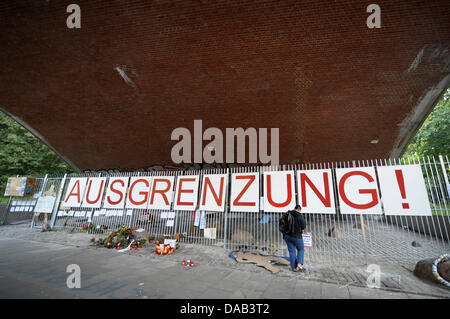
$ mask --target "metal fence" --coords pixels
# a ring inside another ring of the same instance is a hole
[[[162,215],[168,211],[135,209],[113,210],[70,208],[70,216],[60,216],[61,195],[65,194],[69,177],[132,176],[161,176],[200,175],[200,190],[203,174],[227,174],[247,172],[260,172],[260,194],[263,194],[263,181],[262,174],[266,171],[316,169],[332,168],[333,183],[336,184],[335,168],[416,164],[421,166],[425,181],[433,216],[412,216],[408,217],[377,215],[340,214],[339,197],[335,187],[336,214],[310,213],[304,214],[307,224],[306,231],[312,234],[312,246],[305,249],[305,257],[307,261],[334,263],[372,263],[382,260],[390,262],[414,263],[421,259],[434,257],[450,251],[449,231],[450,227],[448,178],[449,166],[448,157],[428,158],[421,159],[390,159],[274,166],[263,166],[201,170],[143,172],[130,172],[110,175],[103,173],[93,173],[38,177],[35,192],[39,193],[47,191],[53,186],[57,199],[52,214],[35,214],[33,199],[11,198],[3,223],[22,219],[31,220],[31,227],[40,228],[46,222],[55,230],[81,231],[83,225],[93,224],[89,232],[99,234],[117,229],[122,224],[143,228],[157,237],[172,236],[176,233],[184,233],[188,234],[180,241],[195,244],[220,246],[230,250],[236,249],[257,250],[264,254],[287,255],[287,248],[278,229],[280,214],[261,211],[253,213],[245,212],[231,212],[229,208],[229,194],[226,194],[226,212],[206,212],[206,228],[216,228],[216,239],[205,238],[203,229],[194,226],[195,211],[176,211],[173,226],[168,226],[166,220]],[[21,206],[28,207],[26,212],[22,210]]]

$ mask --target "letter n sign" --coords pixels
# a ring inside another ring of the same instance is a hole
[[[224,212],[225,208],[225,203],[226,189],[228,185],[227,180],[227,174],[212,174],[210,175],[204,175],[203,178],[200,206],[200,210],[205,211],[211,211]]]
[[[299,203],[302,207],[302,213],[309,213],[336,214],[335,209],[334,188],[331,169],[323,169],[319,170],[305,170],[297,171],[298,195]]]

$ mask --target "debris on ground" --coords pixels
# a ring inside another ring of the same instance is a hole
[[[279,272],[280,270],[279,268],[274,266],[273,263],[278,264],[289,266],[290,264],[286,257],[277,256],[273,255],[262,255],[258,252],[233,251],[229,256],[233,258],[238,262],[245,263],[254,263],[258,266],[263,267],[270,271],[274,274]]]

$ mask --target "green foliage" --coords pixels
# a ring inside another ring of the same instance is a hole
[[[406,157],[418,157],[431,156],[446,155],[450,154],[450,89],[448,89],[441,100],[436,105],[415,136],[408,147],[404,155]]]
[[[73,172],[69,165],[65,163],[62,159],[31,133],[4,113],[0,111],[0,197],[4,194],[7,178],[16,175],[27,175],[29,176],[38,174],[67,173]]]

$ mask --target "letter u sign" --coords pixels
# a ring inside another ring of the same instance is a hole
[[[269,212],[284,212],[295,208],[295,186],[294,171],[281,171],[279,172],[268,172],[264,173],[264,211]]]

